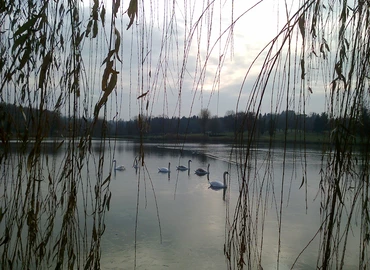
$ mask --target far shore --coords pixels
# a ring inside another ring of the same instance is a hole
[[[232,143],[247,144],[250,140],[247,134],[239,135],[241,134],[226,133],[214,134],[210,133],[208,134],[173,134],[153,135],[133,136],[116,136],[115,139],[122,139],[135,141],[150,142],[173,142],[196,143]],[[253,138],[253,143],[287,143],[291,144],[293,143],[298,144],[302,143],[309,144],[316,144],[323,145],[329,143],[329,134],[309,133],[299,133],[291,132],[286,135],[282,131],[281,133],[277,133],[272,136],[267,135],[260,135]]]
[[[225,133],[211,134],[213,133],[201,134],[202,133],[194,134],[179,134],[143,135],[107,136],[106,138],[121,140],[126,140],[135,142],[150,143],[206,143],[210,144],[214,143],[217,144],[221,143],[228,144],[243,145],[254,144],[252,145],[260,144],[274,146],[292,145],[299,146],[303,146],[308,145],[316,147],[326,147],[331,144],[329,132],[320,133],[291,131],[286,134],[283,132],[277,132],[271,136],[267,134],[260,135],[249,138],[247,133],[241,134]],[[68,140],[68,137],[55,137],[44,137],[42,142],[46,142],[63,144],[63,141]],[[362,142],[359,137],[355,140],[356,148],[367,143],[368,142]],[[24,141],[21,139],[10,139],[9,142],[15,143]],[[94,140],[100,140],[100,137],[90,137]],[[29,141],[35,139],[30,135],[27,140]],[[74,139],[79,140],[80,136]]]

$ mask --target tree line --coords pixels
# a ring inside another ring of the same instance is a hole
[[[223,117],[212,116],[208,109],[203,109],[198,115],[194,115],[190,117],[174,117],[170,118],[165,116],[148,117],[139,115],[129,120],[110,120],[98,119],[95,124],[90,135],[94,137],[99,137],[103,134],[110,136],[126,137],[143,135],[154,136],[169,134],[204,134],[210,136],[220,136],[230,133],[249,133],[254,129],[258,135],[268,135],[272,136],[277,132],[301,131],[303,132],[324,133],[330,131],[334,123],[337,119],[330,118],[327,113],[312,113],[308,115],[303,114],[299,114],[292,110],[286,111],[279,113],[268,113],[256,115],[254,112],[241,112],[227,111]],[[0,103],[0,132],[1,140],[11,139],[17,137],[22,137],[24,133],[28,136],[34,136],[39,133],[46,137],[54,137],[76,135],[82,135],[93,120],[82,118],[74,119],[64,116],[60,112],[50,111],[45,111],[41,112],[37,109],[23,108],[10,104]],[[364,107],[362,111],[359,113],[356,122],[344,121],[347,126],[342,128],[355,128],[358,135],[365,135],[370,133],[370,114],[368,109]],[[37,122],[42,122],[42,128],[40,131],[40,126]]]
[[[141,132],[148,135],[179,134],[204,134],[212,136],[221,135],[227,133],[239,133],[252,132],[253,128],[258,135],[268,135],[272,136],[277,132],[300,131],[318,133],[324,133],[330,131],[334,123],[337,119],[330,118],[328,114],[324,113],[297,114],[294,110],[284,111],[280,113],[268,113],[256,115],[254,112],[239,112],[229,111],[222,117],[212,116],[206,108],[198,114],[190,117],[174,117],[170,118],[161,116],[147,118],[137,117],[128,121],[118,121],[114,123],[110,123],[112,132],[118,136],[123,135],[139,135]],[[364,108],[358,116],[356,123],[347,121],[347,127],[353,124],[359,134],[368,134],[370,131],[370,115],[368,109]]]

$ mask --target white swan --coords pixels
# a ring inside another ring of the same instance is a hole
[[[181,165],[177,166],[177,170],[183,171],[190,170],[190,162],[193,162],[190,160],[188,160],[188,167]]]
[[[226,170],[223,175],[223,183],[219,181],[213,181],[208,184],[210,184],[210,188],[216,189],[220,189],[227,188],[226,177],[227,174],[228,176],[228,172]]]
[[[158,168],[158,172],[167,173],[171,172],[170,171],[170,161],[168,164],[168,168],[164,167]]]
[[[202,168],[198,168],[195,172],[195,174],[200,175],[204,175],[209,174],[209,170],[210,164],[208,164],[207,169],[207,171]]]
[[[114,170],[117,170],[121,171],[125,170],[125,167],[123,165],[117,166],[116,165],[116,160],[113,160],[114,168]]]

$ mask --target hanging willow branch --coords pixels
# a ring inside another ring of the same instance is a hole
[[[369,185],[369,138],[363,135],[363,125],[359,124],[366,119],[370,101],[369,80],[370,65],[368,60],[370,53],[368,24],[370,26],[369,3],[365,1],[355,1],[350,4],[346,1],[301,1],[300,8],[289,20],[268,48],[262,69],[254,86],[247,108],[255,108],[257,116],[261,109],[253,104],[261,104],[266,92],[276,88],[279,94],[286,97],[287,111],[290,97],[298,94],[296,85],[299,84],[301,100],[306,100],[306,87],[311,95],[316,93],[312,78],[320,78],[321,92],[325,92],[327,105],[326,110],[330,120],[331,132],[326,139],[330,142],[322,158],[321,180],[320,184],[321,198],[320,214],[322,223],[314,237],[319,238],[319,255],[316,266],[321,269],[343,269],[348,255],[347,244],[352,237],[351,226],[357,223],[360,227],[358,258],[358,264],[361,269],[369,266],[369,237],[370,219],[368,219]],[[250,174],[247,169],[252,157],[250,150],[246,150],[244,157],[244,166],[240,174],[240,193],[233,220],[228,231],[225,253],[229,263],[229,268],[252,269],[263,266],[263,234],[258,227],[258,220],[265,220],[265,200],[268,205],[271,198],[256,194],[254,188],[258,186],[257,177]],[[280,204],[276,205],[279,220],[276,267],[280,264],[281,233],[283,229],[281,221],[284,210],[282,202],[285,194],[282,187],[280,197]],[[276,183],[277,179],[263,177],[261,190]],[[264,170],[268,172],[272,170],[273,159],[265,164]],[[249,139],[247,149],[251,149],[255,139]],[[359,223],[355,222],[356,209],[359,209]],[[308,177],[304,177],[301,186],[307,186]],[[296,74],[292,85],[285,83],[291,80],[292,74]],[[284,174],[280,183],[284,187]],[[283,73],[279,70],[288,70],[292,72]],[[306,106],[302,106],[303,114]],[[307,58],[306,52],[311,52]],[[254,204],[255,199],[260,203]]]

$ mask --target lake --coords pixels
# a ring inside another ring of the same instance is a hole
[[[239,192],[238,169],[235,161],[240,149],[234,149],[231,145],[223,144],[212,145],[204,144],[145,144],[145,167],[135,170],[132,166],[134,158],[139,152],[139,144],[120,140],[117,144],[115,156],[117,163],[127,166],[125,171],[116,171],[111,185],[112,197],[111,208],[106,217],[107,229],[103,240],[102,269],[122,269],[133,268],[135,264],[138,269],[226,269],[226,260],[223,252],[224,248],[227,223],[226,217],[232,219]],[[303,250],[317,232],[320,225],[320,207],[319,188],[321,161],[321,150],[307,150],[307,188],[300,188],[302,182],[300,153],[287,149],[284,160],[284,150],[274,148],[270,174],[274,182],[264,186],[265,199],[264,244],[262,262],[263,269],[276,269],[276,260],[278,241],[278,206],[280,199],[284,162],[285,168],[281,239],[281,251],[279,269],[290,269],[299,253]],[[315,269],[318,254],[319,240],[314,240],[296,262],[294,269]],[[210,180],[222,180],[223,171],[229,171],[230,186],[226,191],[210,189],[207,176],[198,176],[193,171],[199,167],[205,168],[210,164]],[[265,166],[268,149],[261,147],[253,151],[254,157],[251,170],[260,178],[265,174]],[[348,267],[356,267],[358,256],[349,256],[344,263]],[[190,173],[176,170],[177,165],[188,165],[188,159],[192,160]],[[167,167],[171,162],[171,173],[158,173],[158,167]],[[358,243],[349,241],[348,246],[357,248]]]
[[[245,149],[226,144],[167,144],[148,143],[144,145],[145,163],[137,169],[132,167],[135,157],[140,153],[140,144],[128,141],[117,141],[106,148],[104,169],[107,174],[112,165],[108,160],[117,159],[117,165],[125,165],[126,171],[114,171],[109,188],[112,194],[109,210],[105,217],[106,228],[102,241],[101,269],[184,269],[226,269],[227,265],[224,253],[224,247],[239,195],[240,179],[240,169],[237,162]],[[252,150],[252,161],[250,165],[250,187],[248,201],[256,211],[249,213],[251,224],[257,224],[255,230],[256,238],[261,239],[263,229],[263,247],[256,246],[256,252],[260,253],[262,269],[277,269],[278,242],[280,245],[279,269],[289,269],[294,265],[294,269],[315,269],[320,246],[319,237],[312,240],[321,225],[319,185],[322,153],[320,149],[308,149],[306,153],[306,168],[301,154],[298,150],[277,148],[270,151],[265,147],[261,146]],[[358,257],[357,253],[358,249],[358,228],[353,225],[347,246],[348,254],[345,260],[344,269],[358,268]],[[208,176],[198,176],[193,172],[198,168],[206,168],[210,164],[209,180],[223,180],[223,172],[229,172],[228,189],[216,190],[209,188]],[[190,172],[175,170],[178,165],[188,165],[188,160],[192,160]],[[59,150],[53,157],[55,165],[61,162],[64,156],[63,151]],[[306,169],[307,186],[301,187],[302,179],[302,168]],[[158,167],[168,167],[169,162],[171,173],[158,173]],[[90,178],[94,179],[95,169],[89,168]],[[281,232],[279,240],[279,220],[281,210]],[[93,146],[99,143],[93,141]],[[93,162],[88,163],[94,167]]]

